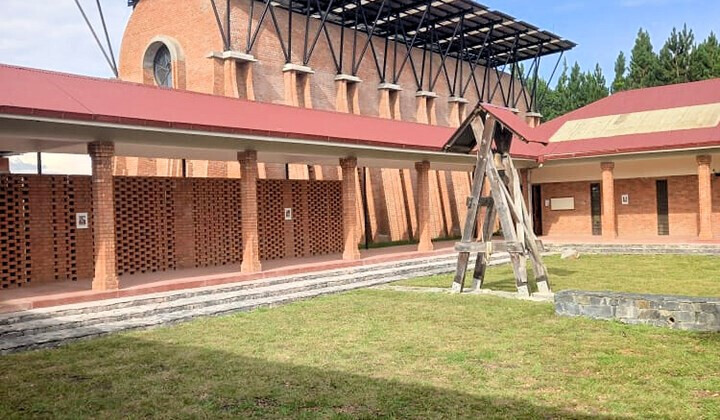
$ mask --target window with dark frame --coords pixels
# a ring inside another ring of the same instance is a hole
[[[153,70],[155,81],[158,86],[170,88],[173,88],[172,73],[172,60],[170,52],[166,45],[162,45],[157,51],[153,60]]]

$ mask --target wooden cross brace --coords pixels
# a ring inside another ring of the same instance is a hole
[[[535,282],[540,293],[549,293],[550,289],[546,269],[541,256],[542,244],[534,235],[520,186],[520,178],[509,154],[512,133],[502,127],[490,113],[486,114],[484,124],[478,112],[470,124],[476,139],[480,139],[477,149],[477,163],[475,167],[471,191],[471,195],[468,200],[468,209],[460,241],[456,244],[455,249],[458,253],[458,262],[452,289],[456,292],[463,291],[470,253],[477,254],[473,275],[473,289],[478,289],[482,287],[488,262],[492,253],[498,251],[504,251],[509,253],[518,292],[521,296],[531,296],[527,275],[527,259],[530,258],[535,276]],[[499,219],[504,238],[502,242],[492,243],[492,236],[496,219]],[[479,237],[476,242],[476,233],[480,208],[486,208]],[[489,196],[482,195],[486,181]],[[493,141],[496,147],[492,149]]]

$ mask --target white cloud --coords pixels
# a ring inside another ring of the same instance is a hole
[[[0,0],[0,63],[67,72],[94,76],[113,77],[112,73],[83,19],[73,0]],[[121,38],[132,9],[123,0],[100,0],[117,60]],[[90,174],[90,161],[88,155],[54,154],[42,154],[43,172],[49,174]],[[36,153],[29,153],[10,157],[11,172],[20,173],[37,173]],[[104,38],[96,5],[95,0],[81,0],[80,2],[101,38]]]
[[[110,77],[112,74],[73,0],[34,1],[22,0],[2,0],[0,6],[0,63],[32,67],[90,75]],[[132,9],[126,6],[126,2],[115,0],[105,0],[101,2],[116,57],[124,28]],[[80,2],[96,29],[102,31],[94,0],[81,0]]]

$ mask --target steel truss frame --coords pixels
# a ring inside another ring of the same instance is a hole
[[[247,33],[243,36],[232,38],[231,0],[206,0],[211,4],[224,50],[241,50],[249,55],[256,51],[260,34],[265,28],[276,34],[286,63],[297,61],[309,67],[318,43],[326,43],[336,73],[356,76],[364,60],[370,56],[380,82],[398,84],[403,71],[409,67],[418,91],[434,91],[438,83],[444,83],[451,96],[464,97],[471,88],[482,102],[501,102],[504,106],[515,108],[521,105],[532,112],[537,110],[537,77],[542,58],[571,49],[576,44],[469,0],[250,0],[247,16]],[[303,36],[301,57],[292,57],[298,51],[292,37],[299,33]],[[284,23],[278,16],[277,7],[291,12]],[[330,34],[330,24],[339,27],[339,36]],[[524,73],[520,72],[520,62],[529,63]],[[301,31],[293,33],[293,25],[300,23]],[[452,64],[447,58],[453,58],[459,65]],[[139,0],[128,0],[131,6]]]

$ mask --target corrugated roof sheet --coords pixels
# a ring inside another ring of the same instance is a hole
[[[451,128],[327,111],[300,108],[277,104],[272,104],[178,90],[172,90],[134,83],[10,66],[0,64],[0,113],[53,117],[62,119],[109,122],[121,124],[150,126],[256,135],[427,150],[440,150],[455,129]]]

